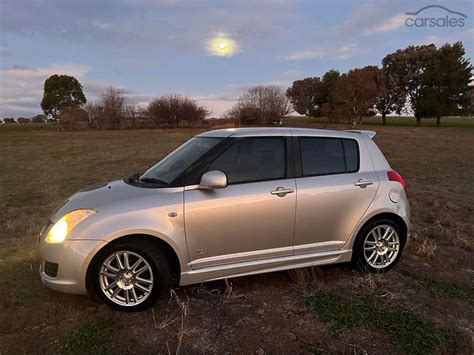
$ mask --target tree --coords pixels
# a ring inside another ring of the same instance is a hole
[[[46,122],[46,116],[41,114],[38,114],[31,118],[31,123],[42,123]]]
[[[325,73],[322,77],[322,83],[320,96],[321,98],[321,104],[320,106],[321,110],[321,114],[326,115],[324,114],[333,110],[334,110],[334,104],[331,100],[330,93],[334,87],[341,75],[339,71],[332,69]]]
[[[123,128],[123,121],[126,115],[125,111],[126,105],[126,100],[123,91],[119,89],[110,86],[103,92],[97,102],[90,104],[86,106],[86,111],[88,114],[90,126],[100,129],[116,129],[118,130]]]
[[[88,124],[90,128],[101,128],[99,127],[100,119],[100,111],[101,111],[98,103],[96,102],[90,102],[85,105],[84,109],[86,112],[88,116]]]
[[[294,110],[299,113],[308,117],[308,125],[311,117],[320,117],[320,107],[322,103],[322,97],[321,93],[322,83],[320,78],[316,77],[309,77],[304,79],[294,81],[291,87],[287,88],[286,95],[290,101]]]
[[[243,124],[246,125],[268,125],[275,122],[280,123],[283,117],[287,115],[291,110],[291,106],[290,102],[281,88],[277,86],[270,85],[268,86],[257,86],[250,89],[241,95],[237,103],[226,113],[226,117],[233,119],[239,125]]]
[[[60,132],[61,131],[68,131],[79,130],[88,128],[88,114],[85,110],[81,109],[73,109],[69,108],[61,111],[58,122]]]
[[[163,124],[168,124],[175,128],[179,126],[180,122],[187,121],[189,124],[194,125],[198,122],[200,122],[210,114],[209,110],[204,106],[197,103],[197,101],[189,97],[178,95],[167,95],[165,96],[157,97],[151,101],[147,109],[148,117],[155,123],[156,127],[160,127]]]
[[[404,92],[397,89],[396,82],[389,71],[386,67],[379,68],[375,78],[377,87],[377,93],[375,105],[376,110],[379,112],[382,118],[382,125],[386,126],[386,116],[394,111],[398,114],[400,114],[406,98]]]
[[[331,120],[345,120],[353,125],[360,124],[364,116],[373,115],[377,96],[377,84],[376,80],[378,73],[378,68],[374,66],[367,66],[360,69],[354,69],[339,77],[336,82],[329,91],[329,101],[330,105],[325,106],[325,112]]]
[[[30,123],[30,119],[25,117],[18,117],[17,120],[17,122],[21,124]]]
[[[436,124],[439,128],[442,116],[459,115],[470,110],[470,100],[468,94],[473,68],[468,59],[464,58],[465,52],[464,48],[461,42],[457,42],[452,45],[446,44],[438,49],[434,57],[430,60],[421,76],[421,85],[419,97],[416,103],[416,110],[421,117],[436,117]]]
[[[137,126],[137,121],[140,116],[141,115],[143,110],[139,107],[139,105],[131,103],[129,103],[125,105],[125,116],[127,120],[131,121],[131,128],[136,130]]]
[[[400,49],[395,52],[388,55],[382,61],[384,67],[388,72],[388,74],[393,82],[393,93],[397,96],[397,101],[395,105],[397,111],[402,111],[406,103],[409,105],[415,116],[417,126],[421,126],[421,119],[422,117],[418,103],[421,96],[422,79],[422,75],[427,66],[436,54],[436,47],[433,43],[432,45],[410,46],[404,49]],[[405,99],[408,98],[408,103]]]
[[[83,92],[82,87],[78,80],[72,76],[55,74],[46,79],[44,86],[44,94],[41,103],[41,107],[46,115],[56,119],[61,111],[68,108],[73,109],[78,109],[87,102]]]
[[[250,125],[248,126],[263,124],[259,121],[260,119],[260,113],[258,108],[250,106],[247,102],[238,102],[231,107],[228,111],[224,113],[224,118],[231,120],[238,126],[243,125]]]
[[[469,100],[469,106],[467,112],[464,113],[470,117],[474,115],[474,86],[470,85],[468,90],[467,92],[467,96]]]

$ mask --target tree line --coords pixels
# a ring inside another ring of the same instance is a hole
[[[465,58],[465,51],[461,42],[446,44],[438,48],[433,44],[407,47],[384,56],[381,66],[368,66],[352,69],[342,74],[336,70],[330,70],[321,77],[309,77],[295,81],[285,92],[275,86],[261,86],[251,89],[240,97],[237,104],[225,115],[241,124],[249,125],[254,124],[266,125],[281,121],[282,117],[292,110],[308,117],[308,122],[313,117],[326,117],[331,122],[344,122],[354,126],[361,124],[364,117],[380,114],[383,125],[386,125],[388,115],[406,113],[414,115],[418,127],[423,118],[436,118],[436,125],[440,126],[442,117],[472,115],[474,107],[474,88],[470,86],[473,68],[468,58]]]
[[[209,115],[209,111],[195,100],[189,97],[174,94],[157,97],[150,101],[146,107],[142,107],[127,100],[125,93],[120,89],[112,87],[107,87],[96,101],[88,103],[83,93],[81,84],[75,78],[64,75],[53,75],[45,81],[44,96],[41,105],[45,115],[58,121],[60,130],[71,130],[87,128],[100,129],[113,129],[117,130],[124,129],[169,127],[177,128],[184,125],[193,126],[199,123]],[[62,91],[66,80],[69,94],[65,95]]]
[[[438,48],[433,44],[407,47],[386,55],[379,66],[373,65],[352,69],[343,74],[333,69],[318,77],[309,77],[294,81],[286,91],[277,86],[262,85],[251,88],[241,95],[235,105],[223,116],[237,125],[277,125],[282,123],[282,118],[294,111],[308,118],[308,124],[313,117],[325,117],[331,122],[341,122],[356,125],[361,124],[364,117],[380,114],[383,125],[386,125],[388,116],[393,113],[400,114],[404,113],[413,114],[419,127],[423,118],[435,118],[439,127],[442,117],[472,115],[474,107],[474,91],[471,82],[473,68],[460,41],[453,44],[448,43]],[[52,75],[45,81],[43,98],[41,104],[44,114],[35,116],[35,121],[58,120],[60,129],[72,130],[80,128],[111,129],[196,126],[210,115],[210,111],[191,97],[173,94],[154,98],[145,107],[129,102],[121,89],[107,87],[96,101],[88,103],[78,80],[68,75]]]
[[[392,113],[412,113],[419,127],[423,118],[436,118],[436,124],[440,127],[441,117],[471,115],[474,107],[473,100],[474,89],[470,85],[473,68],[468,58],[465,58],[465,51],[461,41],[453,44],[446,44],[438,48],[433,44],[407,47],[386,55],[383,59],[381,67],[371,66],[353,69],[343,74],[331,69],[321,77],[311,77],[295,81],[285,94],[296,112],[311,117],[328,117],[330,121],[345,122],[355,125],[360,124],[365,116],[380,114],[383,126],[386,124],[387,116]]]

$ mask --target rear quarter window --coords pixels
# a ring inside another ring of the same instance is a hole
[[[345,159],[345,163],[346,171],[347,173],[356,172],[359,170],[359,149],[357,141],[352,139],[342,139],[344,149]]]

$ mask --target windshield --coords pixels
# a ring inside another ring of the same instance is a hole
[[[140,176],[139,181],[150,182],[156,181],[158,183],[169,184],[174,180],[197,160],[223,139],[222,138],[210,137],[195,137],[184,143]]]

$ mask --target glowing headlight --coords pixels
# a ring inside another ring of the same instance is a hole
[[[63,242],[75,226],[88,217],[97,212],[90,209],[79,209],[68,213],[55,223],[49,231],[45,239],[46,243],[59,243]]]

